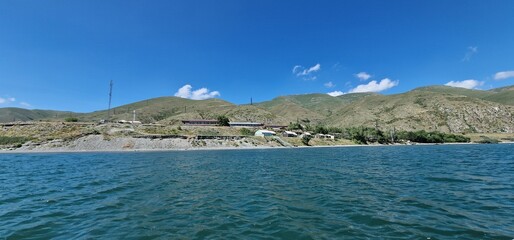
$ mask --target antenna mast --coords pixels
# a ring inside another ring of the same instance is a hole
[[[113,82],[114,81],[110,80],[110,84],[109,87],[110,85],[109,96],[109,102],[108,106],[107,119],[105,120],[109,121],[110,119],[110,111],[111,107],[112,93]]]

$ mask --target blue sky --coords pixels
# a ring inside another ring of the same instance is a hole
[[[86,112],[107,108],[109,80],[114,80],[113,102],[115,106],[155,97],[176,95],[196,99],[216,97],[238,104],[268,100],[281,95],[312,93],[329,93],[336,95],[351,92],[374,91],[386,94],[401,93],[421,86],[446,84],[470,88],[487,89],[514,84],[514,1],[453,0],[401,1],[362,0],[348,1],[240,1],[134,1],[2,0],[0,4],[0,107],[18,107]]]

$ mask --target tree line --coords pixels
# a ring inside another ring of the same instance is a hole
[[[298,123],[290,123],[287,130],[300,130],[312,132],[316,134],[332,134],[339,138],[351,140],[359,144],[366,144],[375,143],[386,144],[410,142],[425,143],[461,143],[470,142],[470,138],[466,137],[462,135],[432,131],[418,130],[420,131],[395,131],[393,130],[385,132],[377,128],[367,127],[362,126],[358,127],[341,128],[335,127],[329,127],[321,125],[312,126],[308,125],[302,125]]]

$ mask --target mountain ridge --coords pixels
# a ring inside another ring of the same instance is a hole
[[[220,115],[225,115],[234,121],[256,121],[271,124],[287,125],[293,121],[308,125],[322,125],[343,127],[358,126],[377,126],[383,128],[394,128],[408,130],[436,130],[446,132],[514,132],[514,85],[488,90],[476,90],[436,85],[417,88],[407,92],[389,95],[383,95],[375,93],[353,93],[335,97],[320,93],[279,96],[268,101],[247,105],[238,105],[219,99],[193,100],[175,97],[161,97],[144,100],[111,108],[111,116],[113,120],[132,120],[134,109],[136,113],[136,119],[146,123],[180,124],[180,120],[189,119],[213,119]],[[0,108],[0,122],[49,120],[50,121],[61,121],[66,117],[74,116],[81,121],[97,121],[107,118],[107,110],[103,110],[86,113],[76,113],[65,111],[39,110],[30,110],[18,108]]]

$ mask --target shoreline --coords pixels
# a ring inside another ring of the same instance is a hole
[[[416,146],[461,145],[488,145],[490,144],[477,143],[471,142],[469,143],[427,143],[405,144],[381,144],[357,145],[359,144],[351,145],[328,145],[306,146],[289,147],[277,146],[264,146],[242,147],[200,147],[186,148],[152,149],[122,149],[100,150],[72,150],[66,149],[28,150],[0,150],[0,154],[59,154],[72,153],[70,154],[79,153],[133,153],[172,152],[206,151],[221,151],[244,150],[261,150],[284,149],[298,149],[321,148],[340,148],[363,147],[384,147],[407,146]],[[514,142],[500,142],[499,144],[514,144]]]

